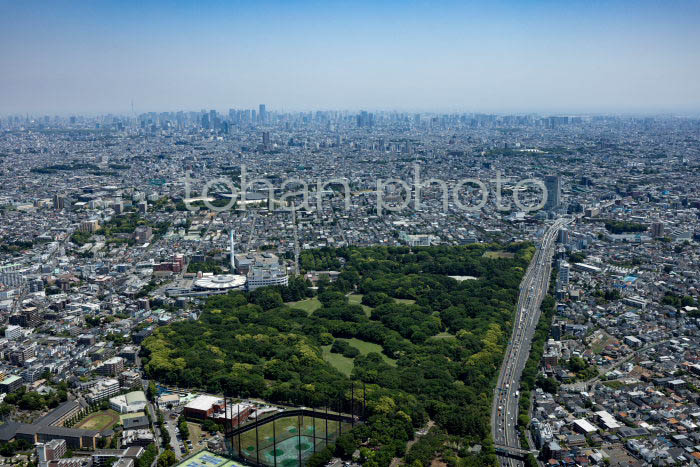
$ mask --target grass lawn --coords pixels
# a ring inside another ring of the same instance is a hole
[[[431,337],[431,339],[455,339],[456,337],[448,332],[444,331],[439,333],[434,336]]]
[[[289,302],[286,304],[287,306],[304,310],[307,314],[311,315],[315,311],[320,308],[321,308],[321,304],[317,297],[311,298],[294,302]]]
[[[372,352],[380,353],[385,362],[392,366],[396,366],[396,360],[392,359],[385,355],[384,355],[382,346],[378,344],[372,343],[358,339],[354,338],[348,340],[348,342],[351,346],[355,347],[360,351],[361,355],[365,355]]]
[[[367,317],[371,317],[372,308],[368,306],[361,303],[362,297],[363,299],[363,294],[352,294],[348,296],[348,300],[349,304],[358,305],[362,306],[364,312]]]
[[[514,257],[514,254],[510,252],[502,251],[487,251],[482,255],[485,257],[493,259],[506,258],[510,259]]]
[[[189,422],[187,422],[188,427],[189,431],[189,438],[192,442],[194,446],[201,440],[202,436],[202,429],[200,424]]]
[[[322,346],[323,356],[324,360],[325,360],[345,375],[350,375],[354,366],[354,359],[349,358],[337,353],[331,353],[330,350],[331,346]],[[354,338],[350,339],[342,339],[359,350],[361,355],[365,355],[372,352],[379,353],[387,364],[392,366],[396,366],[396,360],[390,358],[383,353],[383,349],[380,345]]]
[[[397,303],[408,304],[415,304],[415,300],[411,299],[394,299]]]
[[[87,430],[96,430],[101,431],[112,426],[120,422],[119,415],[116,411],[109,409],[109,410],[97,412],[90,414],[74,427]]]
[[[308,315],[312,314],[322,306],[317,297],[314,297],[294,302],[287,302],[286,305],[290,307],[304,310]],[[348,296],[348,303],[350,304],[362,306],[364,312],[367,317],[371,317],[372,308],[368,306],[361,304],[363,294],[352,294]],[[408,299],[394,299],[397,303],[408,304],[414,304],[416,300]]]
[[[326,346],[322,346],[322,353],[323,359],[346,376],[350,376],[354,365],[353,359],[345,357],[341,354],[335,353],[330,352],[331,345]]]

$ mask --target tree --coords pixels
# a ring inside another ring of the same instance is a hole
[[[212,434],[214,434],[219,431],[223,431],[220,425],[210,419],[208,419],[202,424],[202,428],[206,431]]]
[[[149,401],[154,402],[157,395],[157,389],[155,383],[152,381],[150,381],[147,388],[147,394],[146,394]]]
[[[303,253],[310,268],[337,262],[343,278],[334,282],[320,281],[318,291],[321,307],[312,314],[281,304],[292,292],[283,288],[262,288],[250,293],[234,292],[205,299],[198,321],[179,321],[158,328],[142,343],[142,360],[147,378],[182,387],[195,387],[211,392],[319,408],[333,400],[332,410],[351,411],[350,394],[354,382],[356,410],[360,387],[366,389],[366,423],[357,425],[333,450],[350,451],[350,441],[362,440],[364,450],[363,465],[388,465],[394,457],[403,457],[407,440],[431,418],[445,435],[415,452],[415,459],[428,466],[437,451],[445,459],[464,459],[464,465],[493,465],[493,448],[481,454],[452,451],[447,440],[459,437],[461,445],[485,444],[489,436],[489,415],[493,384],[503,357],[511,329],[520,281],[535,250],[531,244],[489,245],[481,244],[465,246],[403,247],[352,247]],[[547,336],[555,302],[549,295],[543,302],[543,315],[533,340],[533,355],[523,372],[521,411],[528,409],[530,392],[535,386],[538,362]],[[354,358],[350,377],[324,359],[325,346],[331,345],[333,351]],[[346,292],[354,289],[374,305],[370,316],[357,304],[348,303]],[[469,275],[478,279],[458,282],[447,275]],[[211,420],[202,427],[211,432],[221,429]],[[505,252],[509,255],[486,255],[490,251]],[[201,335],[208,336],[203,346]],[[326,457],[318,455],[314,463]]]
[[[158,458],[157,467],[169,467],[177,463],[176,457],[173,451],[167,448]]]
[[[346,459],[351,458],[353,453],[357,447],[357,444],[352,434],[344,433],[336,439],[335,448],[335,454],[339,457]]]
[[[163,425],[159,423],[160,434],[161,436],[162,442],[162,446],[164,447],[168,447],[170,443],[171,438],[169,433],[167,429],[165,429]]]
[[[275,288],[269,287],[264,287],[251,292],[251,296],[252,302],[260,306],[264,310],[269,310],[283,305],[283,300],[280,291]]]
[[[151,442],[146,448],[143,455],[138,459],[137,463],[137,467],[151,467],[152,463],[156,458],[158,450],[155,444]]]
[[[4,457],[9,457],[7,458],[14,456],[15,452],[14,444],[10,443],[2,443],[0,446],[0,454]]]
[[[189,437],[189,427],[185,418],[182,414],[178,420],[178,428],[180,432],[183,439],[188,439]]]
[[[4,403],[0,403],[0,418],[4,419],[6,417],[11,414],[13,409],[12,408],[9,404],[2,402]]]
[[[526,427],[528,426],[530,422],[530,417],[525,414],[520,414],[518,417],[518,425],[522,427]]]
[[[556,394],[559,388],[559,382],[553,378],[549,377],[545,377],[542,375],[538,375],[536,385],[541,388],[547,393]]]
[[[330,351],[334,353],[339,353],[349,358],[354,358],[360,355],[360,350],[350,345],[347,341],[336,339],[333,343],[331,347]]]
[[[361,304],[371,307],[375,307],[381,304],[386,303],[392,303],[393,299],[387,294],[382,292],[370,292],[362,296]]]

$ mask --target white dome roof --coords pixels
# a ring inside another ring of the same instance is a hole
[[[197,288],[216,290],[238,288],[246,284],[246,277],[242,275],[224,274],[226,275],[219,275],[204,277],[196,280],[194,284]]]

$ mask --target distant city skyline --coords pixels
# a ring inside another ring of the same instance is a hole
[[[257,109],[266,103],[268,112],[324,110],[372,111],[579,114],[700,114],[700,27],[700,3],[685,0],[671,3],[644,1],[585,2],[511,1],[492,2],[354,2],[264,2],[252,5],[236,2],[29,2],[0,4],[0,115],[132,114],[132,99],[135,112],[241,108]]]
[[[543,119],[565,117],[586,121],[596,117],[624,118],[689,119],[700,119],[700,111],[657,111],[601,112],[511,111],[483,111],[478,110],[464,111],[377,109],[366,108],[354,109],[325,108],[309,109],[289,109],[281,110],[270,107],[267,111],[267,120],[271,114],[285,117],[318,112],[327,113],[335,113],[346,116],[358,117],[363,113],[368,113],[376,117],[381,116],[387,117],[394,114],[412,117],[419,115],[423,118],[448,115],[475,116],[482,115],[500,117],[509,117],[513,116]],[[164,114],[175,115],[179,113],[209,115],[213,110],[224,120],[230,120],[229,111],[233,110],[241,112],[258,110],[254,108],[235,107],[229,107],[190,109],[144,109],[140,111],[128,112],[92,112],[88,111],[64,112],[19,111],[0,113],[0,119],[16,119],[20,122],[26,119],[42,122],[45,118],[56,119],[65,123],[75,118],[84,119],[81,121],[93,121],[111,117],[122,119],[134,119],[139,121],[141,117],[153,114]],[[257,117],[249,123],[261,124],[270,122],[261,120]]]

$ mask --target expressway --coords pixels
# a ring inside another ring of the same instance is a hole
[[[547,292],[551,270],[551,262],[558,231],[564,225],[570,223],[570,219],[562,218],[556,220],[545,232],[521,283],[512,334],[499,375],[495,391],[491,417],[492,432],[495,445],[504,451],[518,452],[520,448],[519,433],[517,429],[519,386],[520,377],[529,356],[530,346],[540,315],[540,305]],[[506,456],[500,456],[499,461],[502,466],[515,467],[523,465],[522,461]]]

